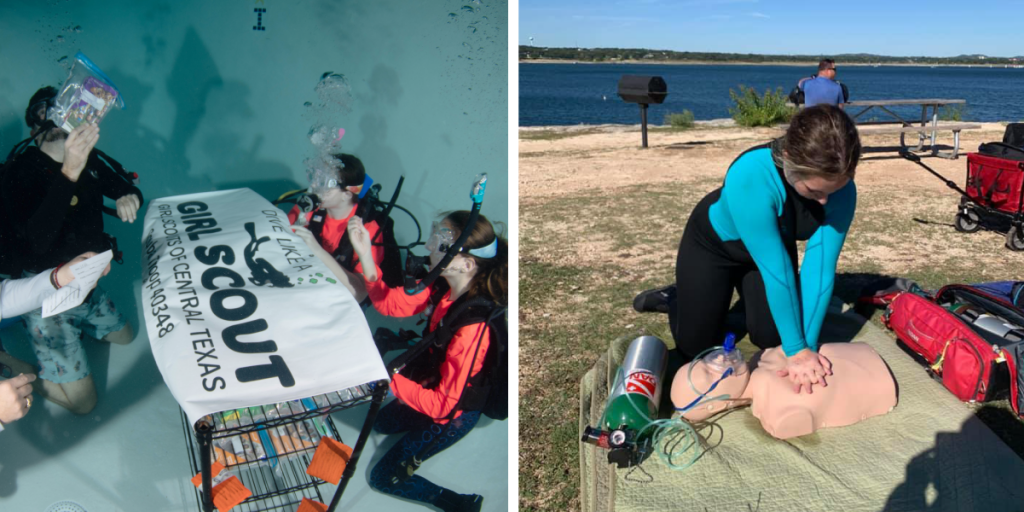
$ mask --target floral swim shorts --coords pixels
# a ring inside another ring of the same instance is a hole
[[[117,310],[105,291],[98,286],[83,304],[62,313],[46,318],[42,318],[42,310],[38,309],[23,315],[41,371],[38,377],[54,383],[65,383],[79,380],[89,375],[90,371],[82,341],[85,334],[98,340],[111,333],[119,331],[126,325],[126,321]]]

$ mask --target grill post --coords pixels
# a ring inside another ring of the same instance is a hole
[[[667,96],[667,85],[661,77],[653,76],[623,75],[618,82],[618,94],[625,102],[639,104],[641,111],[642,137],[642,147],[647,149],[647,111],[650,104],[661,104]]]

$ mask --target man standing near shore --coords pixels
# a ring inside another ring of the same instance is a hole
[[[836,105],[842,108],[846,100],[842,86],[835,81],[836,67],[833,59],[822,59],[819,64],[817,76],[801,80],[798,86],[804,93],[805,107],[810,107],[820,104]]]

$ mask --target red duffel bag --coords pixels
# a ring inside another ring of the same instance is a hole
[[[897,295],[888,306],[882,318],[884,324],[894,332],[900,341],[927,361],[931,370],[953,394],[963,401],[982,401],[1005,397],[1009,392],[1014,410],[1018,411],[1017,361],[1015,356],[1024,346],[1024,312],[1006,300],[974,287],[965,285],[949,285],[941,289],[934,295],[906,292]]]

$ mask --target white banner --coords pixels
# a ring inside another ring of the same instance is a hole
[[[202,416],[224,410],[281,402],[352,387],[388,377],[362,312],[354,298],[311,253],[302,240],[291,232],[286,214],[248,188],[169,197],[150,201],[143,230],[143,263],[142,306],[154,357],[166,384],[193,424]]]

